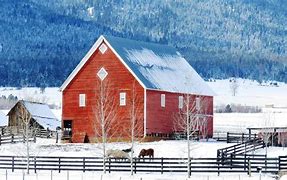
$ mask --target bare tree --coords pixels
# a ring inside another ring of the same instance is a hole
[[[28,175],[29,173],[30,156],[29,139],[32,135],[33,131],[33,129],[31,125],[32,124],[31,119],[31,115],[26,109],[23,105],[21,106],[19,106],[19,111],[18,117],[20,126],[23,131],[23,135],[24,139],[23,140],[26,146],[25,145],[26,151],[26,156],[27,162],[26,169]]]
[[[267,146],[268,148],[269,143],[272,143],[273,139],[274,138],[272,138],[274,134],[273,129],[272,112],[268,110],[264,114],[264,118],[263,116],[264,122],[263,121],[264,125],[263,123],[264,128],[262,128],[260,133],[259,134],[261,137],[265,145],[266,155],[267,155],[268,150]]]
[[[179,132],[183,132],[186,134],[187,140],[187,150],[188,164],[187,166],[188,178],[190,178],[190,172],[191,168],[190,164],[191,156],[190,157],[191,151],[191,138],[198,135],[198,133],[201,133],[204,138],[206,138],[208,134],[208,117],[212,116],[213,115],[209,115],[208,108],[209,108],[208,99],[206,99],[202,96],[199,96],[195,97],[194,95],[186,94],[182,96],[181,101],[179,97],[179,109],[180,107],[179,113],[175,116],[174,123],[174,130]]]
[[[143,127],[141,121],[143,117],[142,114],[142,110],[140,105],[142,104],[140,99],[136,92],[135,82],[134,80],[131,92],[131,96],[130,101],[131,105],[130,112],[130,126],[129,126],[131,141],[131,159],[130,163],[131,169],[131,175],[133,175],[133,158],[134,154],[135,140],[136,138],[141,136],[143,132]]]
[[[180,103],[182,105],[179,105],[181,109],[178,114],[177,114],[175,119],[174,122],[175,131],[181,131],[185,132],[187,139],[187,158],[188,156],[187,166],[188,178],[190,178],[190,167],[191,169],[190,162],[191,159],[190,154],[191,150],[190,143],[190,138],[196,133],[198,129],[194,129],[196,128],[198,123],[197,120],[198,120],[196,108],[196,103],[194,99],[190,94],[186,94],[182,96],[182,99]]]
[[[102,80],[97,87],[96,92],[96,101],[95,106],[93,109],[95,113],[95,119],[94,126],[96,138],[97,137],[101,139],[103,156],[103,172],[106,173],[106,145],[108,138],[110,138],[114,136],[113,132],[118,132],[113,128],[117,128],[116,124],[117,110],[116,100],[114,98],[114,94],[115,94],[112,89],[111,86],[107,80]],[[113,129],[113,131],[110,130]]]
[[[239,84],[236,78],[234,78],[230,80],[230,88],[232,95],[232,96],[236,96],[237,92],[238,92]]]

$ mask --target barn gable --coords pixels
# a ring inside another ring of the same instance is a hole
[[[157,90],[180,93],[196,94],[201,95],[213,96],[214,93],[199,75],[181,55],[177,52],[175,48],[165,45],[136,41],[127,39],[109,36],[101,36],[87,54],[70,75],[60,88],[63,91],[68,85],[96,50],[102,44],[103,40],[107,45],[122,62],[125,66],[145,89]]]

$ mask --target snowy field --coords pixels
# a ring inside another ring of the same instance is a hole
[[[267,105],[272,105],[272,104],[276,107],[283,107],[287,108],[287,84],[283,83],[277,82],[278,86],[270,85],[270,83],[262,83],[262,85],[255,81],[244,79],[237,79],[238,85],[238,91],[235,96],[232,96],[232,92],[230,87],[230,83],[228,79],[223,80],[217,80],[214,82],[208,82],[209,85],[214,91],[217,95],[214,98],[214,105],[227,104],[238,104],[250,106],[258,106],[263,107]]]
[[[12,180],[21,180],[25,179],[32,180],[187,180],[186,175],[184,174],[174,174],[170,173],[162,174],[136,174],[132,176],[127,173],[120,173],[102,174],[98,172],[84,172],[86,173],[78,172],[63,172],[59,173],[54,171],[55,172],[44,171],[36,173],[38,174],[32,173],[28,175],[20,171],[12,173],[13,172],[7,172],[7,179]],[[200,174],[192,174],[190,179],[197,180],[260,180],[259,174],[254,174],[250,177],[245,174],[230,174],[226,173],[219,176],[212,174],[205,173],[204,175]],[[275,180],[274,176],[266,175],[262,175],[261,180]],[[0,169],[0,179],[6,180],[6,171]]]
[[[92,180],[96,179],[109,180],[186,180],[186,173],[165,173],[162,175],[159,173],[138,173],[131,177],[128,172],[121,172],[108,174],[104,175],[100,172],[88,172],[84,173],[80,172],[70,172],[68,173],[64,171],[60,173],[56,171],[50,172],[52,171],[40,171],[36,174],[32,171],[30,175],[25,174],[25,178],[31,180],[44,180],[48,179],[59,180]],[[39,155],[48,156],[84,156],[86,157],[101,156],[101,144],[55,144],[55,139],[45,139],[37,138],[37,143],[31,143],[30,149],[32,155],[41,156]],[[139,152],[141,148],[154,148],[155,152],[155,157],[186,157],[187,155],[186,148],[187,142],[183,140],[179,141],[161,141],[155,142],[135,143],[135,157]],[[216,153],[217,149],[233,145],[234,144],[228,144],[224,142],[217,142],[210,140],[211,141],[193,142],[191,144],[191,157],[216,157]],[[236,174],[222,173],[218,177],[216,173],[192,173],[191,179],[206,180],[224,180],[239,179],[237,180],[247,179],[254,180],[259,179],[259,174],[254,172],[250,178],[246,173]],[[25,155],[25,146],[21,143],[16,144],[5,144],[0,146],[0,155]],[[268,151],[270,157],[277,157],[287,152],[287,148],[269,148]],[[20,170],[16,170],[13,174],[10,169],[7,172],[9,179],[15,180],[19,179],[23,180],[23,172]],[[108,143],[108,149],[122,149],[130,147],[130,143]],[[262,176],[262,180],[272,180],[274,176],[266,174]],[[0,180],[6,178],[6,170],[0,170]],[[260,150],[256,153],[264,154],[265,150]]]

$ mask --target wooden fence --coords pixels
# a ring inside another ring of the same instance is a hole
[[[192,158],[190,162],[191,166],[191,173],[232,173],[245,173],[258,172],[258,167],[262,167],[262,172],[269,173],[278,173],[278,170],[287,169],[287,156],[280,156],[279,158],[255,157],[257,156],[251,157],[239,156],[223,163],[218,158]],[[102,158],[98,157],[57,157],[39,156],[39,157],[30,157],[30,164],[29,168],[35,172],[45,170],[52,170],[60,172],[63,171],[103,171],[103,163]],[[187,172],[187,159],[183,158],[164,158],[142,159],[134,158],[134,167],[133,169],[134,173],[147,172],[156,172],[160,173],[173,172]],[[16,170],[26,169],[26,164],[27,160],[26,157],[14,156],[0,156],[0,169],[9,169],[13,171]],[[106,163],[106,168],[107,172],[130,171],[130,163],[128,160],[108,159]]]
[[[240,143],[254,139],[258,138],[257,137],[257,134],[250,134],[250,135],[247,133],[233,133],[229,132],[225,133],[220,133],[218,132],[213,134],[213,139],[217,140],[218,141],[224,141],[228,143]]]
[[[257,138],[258,139],[255,139],[241,143],[235,145],[220,149],[217,150],[217,158],[220,159],[222,160],[220,161],[225,161],[225,159],[232,157],[230,156],[235,156],[244,154],[248,154],[249,152],[253,152],[258,149],[264,148],[265,147],[264,143],[261,139]]]
[[[227,132],[227,137],[226,139],[227,143],[241,143],[252,140],[257,138],[257,134],[253,134],[241,133],[235,133]]]
[[[11,134],[7,135],[0,135],[0,145],[10,143],[25,142],[25,137],[22,135],[16,135]],[[34,142],[36,142],[36,138],[35,136],[33,137],[29,137],[29,141]]]

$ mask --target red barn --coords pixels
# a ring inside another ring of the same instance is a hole
[[[176,114],[180,112],[183,107],[183,95],[190,94],[193,98],[194,103],[199,99],[204,99],[201,104],[199,113],[206,121],[206,135],[210,137],[213,132],[213,92],[204,81],[176,49],[170,46],[131,40],[122,38],[107,36],[100,36],[93,46],[66,80],[61,87],[62,95],[62,127],[66,134],[71,136],[73,142],[93,141],[96,136],[99,129],[95,128],[96,108],[98,98],[96,89],[98,89],[100,77],[111,84],[113,97],[116,105],[118,129],[114,128],[111,130],[118,131],[113,133],[123,137],[128,135],[123,132],[129,121],[130,117],[132,92],[135,91],[139,102],[137,117],[141,126],[140,137],[155,136],[167,136],[180,129],[174,122]]]

